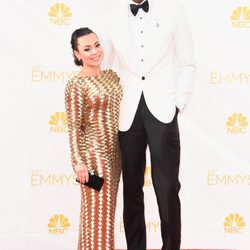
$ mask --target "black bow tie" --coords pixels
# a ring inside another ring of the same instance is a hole
[[[138,5],[134,4],[130,4],[130,7],[131,11],[135,17],[137,14],[139,9],[141,8],[146,12],[150,11],[149,10],[149,5],[148,1],[146,1],[142,4]]]

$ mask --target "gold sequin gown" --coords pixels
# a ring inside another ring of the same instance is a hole
[[[115,72],[111,70],[104,70],[100,76],[88,77],[75,76],[67,83],[65,94],[65,101],[68,124],[72,163],[73,167],[80,163],[85,163],[90,171],[106,179],[100,193],[88,187],[81,185],[81,208],[79,232],[78,250],[114,250],[114,225],[116,201],[118,187],[121,169],[120,150],[118,140],[118,127],[119,107],[122,94],[122,89],[119,83],[119,79]]]

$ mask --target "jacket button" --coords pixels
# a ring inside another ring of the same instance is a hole
[[[141,79],[144,80],[145,80],[145,77],[143,75]]]

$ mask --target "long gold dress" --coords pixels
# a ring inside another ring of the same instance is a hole
[[[114,225],[116,201],[118,187],[121,169],[120,150],[118,140],[118,127],[119,107],[122,94],[122,89],[119,83],[119,79],[115,72],[111,70],[104,70],[100,76],[86,77],[75,76],[67,83],[65,94],[65,101],[68,124],[72,163],[73,167],[80,163],[85,163],[89,171],[98,175],[105,179],[104,184],[100,192],[98,192],[86,186],[81,185],[81,208],[79,232],[78,250],[114,250]]]

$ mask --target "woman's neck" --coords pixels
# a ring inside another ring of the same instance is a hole
[[[144,0],[131,0],[134,2],[138,4],[142,3]]]
[[[80,73],[81,76],[97,76],[101,74],[101,68],[99,67],[87,67],[85,65]]]

